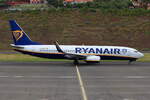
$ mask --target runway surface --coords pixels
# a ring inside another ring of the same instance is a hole
[[[6,63],[0,63],[0,100],[150,100],[150,63],[136,62],[130,65],[127,64],[127,62],[103,62],[100,64],[88,65],[83,63],[77,66],[75,66],[70,62],[23,62],[15,63],[8,62]]]

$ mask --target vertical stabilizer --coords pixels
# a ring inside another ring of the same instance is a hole
[[[11,20],[9,21],[11,29],[14,42],[15,45],[41,45],[39,43],[35,42],[32,41],[29,37],[23,30],[16,22],[15,20]]]

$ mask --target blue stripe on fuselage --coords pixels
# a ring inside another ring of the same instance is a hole
[[[53,53],[41,53],[37,52],[39,53],[35,52],[25,51],[24,50],[14,49],[17,51],[21,52],[21,53],[30,55],[44,58],[55,59],[68,59],[63,55],[65,54],[63,54],[57,53],[59,54]],[[101,60],[136,60],[136,58],[121,56],[107,55],[94,55],[96,56],[100,56],[101,58]],[[78,59],[81,60],[86,60],[84,59]]]
[[[33,56],[45,58],[54,59],[66,59],[64,56],[64,54],[56,54],[44,53],[40,53],[27,51],[17,49],[13,49],[24,54],[32,55]]]

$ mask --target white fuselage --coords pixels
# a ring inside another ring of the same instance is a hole
[[[72,54],[77,54],[91,56],[96,55],[94,56],[99,56],[103,59],[107,58],[107,60],[112,60],[116,57],[118,57],[118,61],[120,57],[121,58],[129,58],[137,59],[143,57],[143,54],[135,49],[127,47],[113,46],[92,46],[76,45],[60,45],[61,48],[64,52]],[[19,45],[19,46],[24,48],[16,49],[19,51],[27,54],[29,53],[33,53],[30,55],[36,54],[43,55],[41,54],[46,54],[56,56],[54,57],[49,56],[49,58],[57,58],[57,54],[61,55],[59,54],[62,54],[58,52],[55,45]],[[58,58],[59,59],[62,59],[60,58],[59,57],[58,55]],[[126,60],[128,59],[124,59]]]

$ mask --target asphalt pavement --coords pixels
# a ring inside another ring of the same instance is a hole
[[[127,62],[102,62],[99,64],[93,64],[87,65],[89,64],[82,63],[77,66],[74,65],[70,62],[22,62],[16,63],[18,62],[1,62],[0,65],[0,100],[149,100],[150,96],[150,63],[135,62],[129,66]]]

